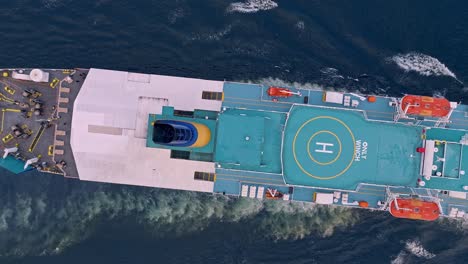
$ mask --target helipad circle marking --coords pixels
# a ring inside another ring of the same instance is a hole
[[[342,121],[334,117],[328,116],[319,116],[310,119],[302,124],[297,131],[294,137],[292,145],[293,151],[293,156],[296,163],[301,170],[303,172],[307,175],[314,178],[322,180],[327,180],[335,178],[341,175],[347,171],[353,163],[356,152],[355,143],[355,139],[354,135],[349,127]],[[296,150],[296,143],[297,137],[301,130],[308,124],[312,122],[317,120],[318,119],[330,119],[338,122],[344,127],[347,129],[352,139],[353,145],[353,154],[349,163],[342,171],[335,175],[327,177],[322,177],[314,175],[305,170],[297,159]]]
[[[323,166],[325,165],[329,165],[337,161],[338,159],[341,155],[342,148],[341,141],[338,136],[334,133],[330,131],[326,130],[322,130],[313,134],[309,139],[307,143],[307,151],[309,156],[311,160],[318,164]],[[335,158],[332,160],[328,162],[320,162],[315,159],[310,151],[310,143],[314,137],[315,137],[320,134],[324,134],[323,133],[329,134],[336,138],[337,141],[339,146],[339,150]]]

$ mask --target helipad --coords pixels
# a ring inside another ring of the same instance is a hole
[[[290,111],[285,130],[282,156],[284,177],[287,184],[344,189],[355,189],[359,183],[369,183],[386,185],[407,186],[416,182],[420,164],[420,158],[416,152],[416,148],[422,144],[421,129],[402,125],[367,121],[359,111],[347,111],[305,106],[293,106]]]

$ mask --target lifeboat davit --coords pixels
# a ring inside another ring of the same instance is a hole
[[[407,199],[397,198],[390,203],[390,212],[394,217],[401,218],[420,220],[433,221],[439,217],[440,213],[438,204],[434,202],[430,202],[412,198],[413,199]]]
[[[406,114],[409,115],[413,115],[433,117],[443,117],[447,116],[450,112],[451,106],[450,108],[450,103],[447,99],[443,98],[439,98],[423,96],[407,95],[402,98],[401,106],[401,110],[404,111],[407,109]]]
[[[269,96],[278,97],[290,97],[293,95],[297,95],[297,93],[295,93],[290,90],[286,88],[274,87],[269,87],[267,91],[267,93]]]

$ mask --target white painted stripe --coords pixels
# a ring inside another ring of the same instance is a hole
[[[257,187],[255,186],[250,186],[250,190],[249,195],[250,198],[255,198],[256,194]]]

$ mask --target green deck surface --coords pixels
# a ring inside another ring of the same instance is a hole
[[[394,124],[371,122],[365,120],[361,113],[353,111],[340,111],[329,109],[300,106],[296,106],[291,109],[286,128],[283,156],[285,180],[289,184],[330,188],[354,190],[359,183],[367,183],[400,186],[411,186],[417,181],[420,163],[420,156],[416,152],[416,147],[422,145],[421,128]]]

